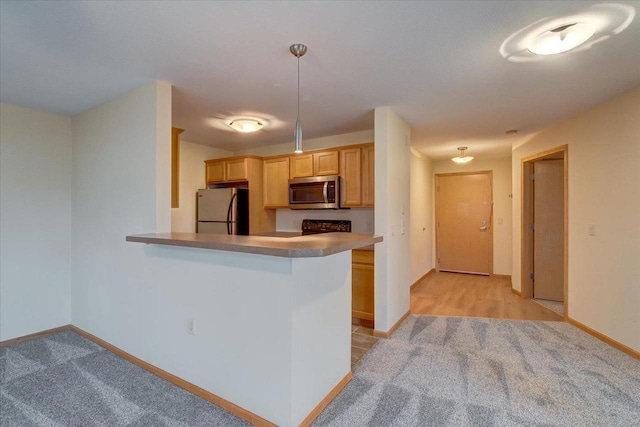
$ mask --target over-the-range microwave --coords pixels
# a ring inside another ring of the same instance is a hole
[[[322,176],[302,178],[296,178],[289,180],[289,209],[340,209],[340,177],[337,175],[329,175],[327,176]]]

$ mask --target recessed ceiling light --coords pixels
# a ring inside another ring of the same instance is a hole
[[[594,29],[591,25],[581,22],[575,22],[562,25],[553,29],[543,32],[535,37],[528,46],[528,50],[539,55],[552,55],[565,52],[575,48],[587,41],[594,33]]]
[[[229,126],[238,132],[247,133],[255,132],[263,128],[263,123],[260,121],[255,119],[245,118],[240,119],[235,119],[227,123]]]

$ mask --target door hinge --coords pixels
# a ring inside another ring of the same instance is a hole
[[[530,279],[533,280],[534,280],[534,273],[530,273]]]
[[[535,180],[535,173],[531,173],[530,176],[530,180],[533,181]]]
[[[533,223],[530,224],[530,229],[531,231],[535,231],[535,224]]]

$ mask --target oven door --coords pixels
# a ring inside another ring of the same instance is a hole
[[[293,179],[289,181],[289,207],[292,209],[339,209],[339,178],[336,176],[322,176],[320,177],[314,177]]]

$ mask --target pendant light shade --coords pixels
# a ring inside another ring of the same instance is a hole
[[[458,151],[460,152],[459,156],[452,158],[451,160],[457,163],[467,163],[474,159],[474,157],[470,156],[465,156],[464,153],[467,149],[467,147],[458,147]]]
[[[296,153],[303,153],[302,123],[300,117],[300,72],[299,63],[300,57],[304,56],[307,51],[307,46],[303,44],[294,44],[290,46],[290,52],[298,58],[298,69],[297,104],[297,116],[294,134],[294,138],[295,142],[294,151]]]
[[[303,152],[302,139],[303,139],[302,134],[302,123],[299,117],[298,117],[296,121],[295,131],[294,133],[295,141],[295,145],[294,152],[299,154]]]

